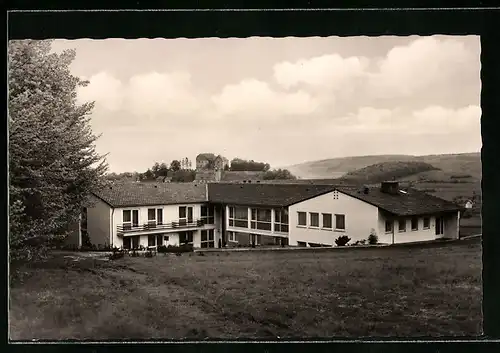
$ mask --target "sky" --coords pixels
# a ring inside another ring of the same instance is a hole
[[[97,152],[107,155],[110,172],[144,171],[156,162],[166,162],[187,157],[194,161],[198,153],[211,152],[231,159],[235,157],[267,162],[274,168],[308,161],[357,155],[398,154],[419,155],[449,153],[477,152],[481,149],[480,126],[480,42],[478,36],[384,37],[361,37],[334,37],[286,38],[252,37],[248,38],[57,40],[53,41],[53,51],[76,49],[76,58],[71,66],[72,73],[89,81],[89,85],[78,90],[78,102],[95,101],[91,119],[93,131],[101,136],[96,143]]]

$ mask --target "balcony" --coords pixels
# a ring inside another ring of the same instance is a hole
[[[123,235],[129,233],[160,231],[164,230],[166,231],[170,231],[178,229],[180,230],[190,228],[202,227],[205,225],[209,225],[213,224],[213,219],[204,217],[206,218],[194,219],[189,221],[184,219],[176,221],[169,223],[161,223],[159,224],[154,221],[150,221],[146,223],[142,224],[133,225],[130,223],[126,223],[117,225],[117,231],[118,235]]]

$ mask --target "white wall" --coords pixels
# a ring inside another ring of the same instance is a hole
[[[104,202],[96,197],[92,196],[91,200],[93,204],[91,207],[87,207],[87,231],[89,236],[90,242],[94,245],[111,245],[110,242],[111,211],[112,209],[109,205]]]
[[[358,240],[367,239],[372,228],[377,230],[378,208],[355,198],[337,191],[334,191],[293,205],[289,207],[289,245],[295,245],[299,242],[315,243],[329,245],[335,245],[335,239],[342,235],[348,235],[351,239],[350,244]],[[333,227],[335,227],[335,214],[341,214],[345,215],[345,231],[327,230],[311,228],[309,225],[310,221],[309,212],[316,212],[320,214],[320,228],[322,225],[322,213],[328,213],[332,214],[332,219]],[[297,225],[298,221],[298,212],[307,212],[307,227],[302,227]],[[337,193],[337,197],[333,196]]]
[[[399,218],[393,219],[394,243],[402,243],[434,240],[442,237],[458,239],[458,226],[459,218],[458,214],[453,214],[445,215],[444,234],[440,235],[435,235],[436,225],[436,216],[440,215],[429,216],[430,220],[430,226],[427,230],[423,228],[423,216],[418,216],[418,230],[411,230],[411,217],[404,217],[406,224],[406,232],[399,232]],[[386,218],[382,212],[379,212],[379,218],[378,235],[380,243],[392,244],[392,233],[385,233],[385,222]]]
[[[123,246],[122,236],[117,235],[117,226],[123,224],[123,210],[139,210],[139,224],[147,223],[148,219],[148,208],[163,209],[163,224],[174,222],[179,220],[179,207],[185,206],[188,207],[193,207],[193,219],[196,220],[201,218],[201,206],[204,204],[178,204],[176,205],[161,205],[137,207],[115,208],[113,215],[113,225],[112,229],[113,233],[113,245],[119,247]],[[157,234],[162,233],[169,236],[169,241],[167,245],[179,245],[179,241],[178,230],[152,230],[148,233],[141,231],[136,234],[141,235],[140,244],[147,247],[148,239],[147,234]],[[193,236],[194,246],[198,248],[201,244],[201,234],[199,230],[195,230]],[[215,225],[207,225],[198,228],[203,229],[213,229]]]

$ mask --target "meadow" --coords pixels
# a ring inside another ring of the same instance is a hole
[[[258,339],[275,340],[308,338],[407,337],[475,336],[481,334],[481,301],[482,295],[481,272],[481,242],[476,238],[457,242],[360,249],[303,250],[194,253],[180,255],[159,255],[152,258],[132,257],[109,261],[74,253],[54,252],[46,261],[17,268],[19,275],[10,282],[10,338],[14,340],[111,339]]]

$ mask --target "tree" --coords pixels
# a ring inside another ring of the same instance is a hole
[[[293,180],[297,179],[289,170],[285,169],[278,169],[276,170],[268,171],[264,173],[263,179],[266,180]]]
[[[170,169],[175,172],[179,171],[181,169],[181,165],[180,161],[177,160],[173,160],[170,165]]]
[[[169,169],[165,163],[161,163],[158,169],[157,173],[157,177],[159,176],[163,177],[167,177],[168,175]]]
[[[92,133],[89,116],[93,107],[93,103],[77,104],[76,100],[78,87],[88,84],[70,73],[69,67],[75,57],[75,50],[67,50],[60,54],[51,53],[51,41],[22,40],[9,42],[8,50],[9,88],[8,106],[9,110],[9,209],[10,213],[9,246],[11,260],[30,259],[42,255],[47,246],[65,238],[71,223],[78,221],[82,208],[89,203],[88,195],[90,191],[102,186],[105,182],[104,177],[107,167],[105,156],[100,156],[95,150],[95,141],[99,138]]]

